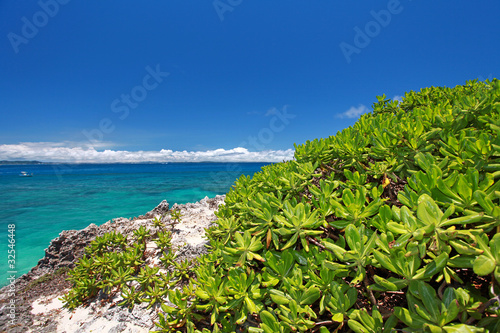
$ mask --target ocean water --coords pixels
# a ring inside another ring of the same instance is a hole
[[[85,228],[92,223],[100,225],[114,218],[121,217],[129,218],[142,215],[151,210],[163,200],[167,200],[171,206],[175,203],[181,204],[198,201],[206,196],[211,197],[228,192],[234,181],[242,175],[251,175],[259,171],[266,163],[170,163],[168,164],[85,164],[63,165],[0,165],[0,248],[4,254],[0,256],[0,286],[6,285],[12,270],[17,278],[27,272],[44,256],[44,251],[55,237],[63,230],[76,230]],[[9,267],[13,258],[8,256],[9,244],[9,225],[15,225],[15,267]],[[21,171],[33,173],[33,177],[19,177]]]

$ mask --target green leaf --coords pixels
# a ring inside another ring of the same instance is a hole
[[[423,222],[427,224],[432,224],[437,226],[441,221],[441,217],[443,216],[443,212],[439,208],[439,207],[431,197],[426,194],[424,194],[419,197],[419,202],[417,210],[417,217]]]
[[[428,279],[440,272],[441,272],[446,265],[448,261],[449,257],[447,253],[443,252],[430,263],[426,265],[423,269],[420,269],[416,275],[413,278],[417,280],[420,279]]]
[[[438,333],[442,333],[442,329],[439,327],[438,326],[426,323],[423,327],[425,332]]]
[[[384,326],[383,333],[390,333],[394,332],[394,328],[398,323],[399,321],[397,317],[393,314],[384,322]]]
[[[443,294],[442,302],[447,309],[453,301],[457,299],[456,298],[455,289],[448,287]]]
[[[437,186],[440,191],[447,196],[452,199],[459,202],[463,199],[455,193],[443,180],[444,179],[440,178],[437,181]]]
[[[495,206],[494,205],[492,201],[485,192],[478,190],[474,192],[474,198],[485,211],[490,215],[493,211]]]
[[[419,295],[424,305],[429,312],[432,317],[434,322],[436,322],[440,314],[438,306],[439,299],[438,301],[435,290],[429,285],[422,281],[418,281],[418,287]]]
[[[398,279],[390,278],[390,280],[382,278],[377,275],[374,275],[373,278],[376,283],[384,289],[379,291],[398,291],[407,286],[408,280],[402,279]]]
[[[280,331],[279,328],[279,324],[275,316],[268,311],[265,310],[260,312],[260,318],[263,324],[261,325],[264,330],[264,332],[269,333],[275,333]]]
[[[357,228],[352,224],[351,224],[347,226],[345,230],[345,234],[346,240],[351,250],[353,250],[361,254],[361,246],[362,248],[361,241],[361,237]]]
[[[301,265],[307,265],[307,258],[301,252],[297,251],[293,251],[293,256],[297,262],[298,263]]]
[[[415,295],[413,294],[407,293],[408,308],[411,310],[413,318],[418,318],[423,320],[426,322],[433,322],[433,319],[430,313],[419,299],[412,295]]]
[[[300,302],[300,305],[310,305],[314,303],[321,295],[319,288],[312,286],[305,291],[305,292]]]
[[[361,253],[361,257],[367,257],[371,252],[375,246],[376,242],[377,238],[378,240],[377,232],[375,231],[367,242],[364,247],[363,253]]]
[[[363,309],[362,309],[358,312],[359,314],[359,318],[361,319],[361,323],[366,327],[370,328],[374,328],[375,330],[376,326],[378,326],[373,317],[369,315],[367,311]],[[381,322],[377,323],[380,324],[380,323]]]
[[[343,322],[344,318],[344,317],[343,313],[337,313],[333,314],[333,315],[331,319],[336,322],[341,322],[339,323]]]
[[[459,254],[472,255],[478,255],[483,253],[484,251],[470,245],[462,240],[458,239],[454,240],[450,240],[448,244],[452,245]]]
[[[387,222],[391,220],[392,218],[392,214],[391,207],[387,205],[383,205],[379,208],[379,212],[380,216],[384,222]]]
[[[289,303],[290,301],[290,299],[281,291],[273,289],[272,291],[271,289],[270,295],[271,299],[277,304],[281,305],[285,305]]]
[[[475,273],[481,276],[484,276],[490,274],[494,271],[496,265],[495,261],[491,258],[485,255],[479,255],[474,261],[473,265],[473,269]]]
[[[245,296],[245,303],[249,312],[254,313],[258,312],[257,311],[256,305],[255,305],[254,301],[247,296]]]
[[[441,222],[441,227],[450,226],[448,225],[453,225],[470,224],[481,221],[483,218],[483,213],[479,213],[481,214],[475,214],[467,215],[452,219],[446,221],[442,223]]]
[[[349,206],[355,203],[355,198],[351,190],[347,189],[344,189],[342,197],[342,200],[345,205],[345,206]]]
[[[348,325],[354,332],[359,333],[369,333],[374,332],[373,330],[369,330],[363,326],[363,325],[358,322],[354,320],[350,319],[348,322]]]
[[[329,250],[334,253],[337,258],[337,259],[342,260],[343,258],[344,253],[346,253],[346,250],[343,248],[333,243],[333,241],[329,239],[323,239],[322,241],[322,245]]]
[[[376,260],[385,268],[395,273],[399,273],[399,269],[396,268],[389,257],[376,250],[374,250],[373,253]]]
[[[297,242],[299,234],[297,233],[295,233],[284,246],[283,246],[281,250],[284,250],[291,247],[292,246]]]
[[[499,264],[500,266],[500,233],[498,233],[494,235],[489,244],[490,244],[491,252],[495,258],[498,266]]]
[[[448,261],[448,266],[456,268],[472,268],[475,257],[473,256],[467,256],[463,255],[461,256],[457,255]]]
[[[408,231],[409,230],[399,223],[393,222],[391,221],[386,224],[386,228],[390,231],[397,234],[404,234],[408,232]]]
[[[477,325],[479,327],[485,327],[487,331],[485,332],[500,332],[500,320],[497,319],[499,318],[491,317],[488,317],[481,319]],[[485,331],[480,331],[483,332]]]
[[[457,324],[459,325],[447,326],[443,327],[444,331],[447,333],[469,333],[484,332],[484,329],[479,327],[472,326],[464,324]]]
[[[406,326],[411,327],[415,327],[414,325],[414,321],[411,314],[408,310],[408,309],[400,307],[395,307],[394,309],[394,313],[396,317],[402,321]]]
[[[463,175],[459,175],[459,177],[456,185],[459,193],[463,198],[470,199],[472,196],[472,189]]]
[[[455,320],[457,317],[460,311],[458,303],[456,300],[453,300],[447,308],[445,320],[445,323],[448,323]]]
[[[481,235],[475,235],[475,237],[478,247],[484,251],[483,255],[487,256],[494,260],[494,257],[489,246],[488,245],[488,236],[484,234],[479,234]]]

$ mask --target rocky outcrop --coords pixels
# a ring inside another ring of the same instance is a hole
[[[32,270],[15,281],[15,300],[16,304],[15,321],[9,315],[9,303],[12,298],[9,294],[9,285],[0,290],[0,332],[143,332],[153,329],[152,324],[157,315],[154,308],[147,310],[146,304],[137,306],[132,310],[117,306],[112,302],[103,302],[98,298],[85,307],[78,308],[73,312],[64,309],[59,298],[71,287],[65,279],[67,270],[74,267],[79,258],[84,254],[85,247],[97,237],[113,231],[132,236],[133,231],[143,226],[154,231],[153,218],[165,216],[169,209],[168,201],[163,201],[151,211],[135,219],[118,218],[98,226],[93,223],[84,229],[63,231],[53,240],[45,251],[45,255]],[[172,245],[178,249],[176,254],[179,260],[193,258],[205,252],[206,239],[204,237],[205,230],[216,220],[214,213],[220,204],[224,203],[225,196],[217,196],[213,198],[205,198],[198,202],[181,205],[174,204],[173,209],[181,210],[182,222],[172,226]],[[152,242],[148,247],[149,256],[145,262],[151,265],[157,263],[159,251]]]
[[[163,200],[158,206],[151,211],[147,213],[144,217],[147,218],[153,218],[156,216],[162,216],[166,214],[169,210],[169,203],[165,200]]]
[[[84,249],[94,239],[100,234],[101,228],[94,224],[92,224],[82,230],[72,230],[62,231],[57,238],[51,241],[50,245],[45,251],[45,256],[40,260],[34,270],[43,269],[54,270],[63,267],[73,267],[76,259],[81,257],[83,255]]]

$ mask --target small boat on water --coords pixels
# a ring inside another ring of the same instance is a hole
[[[25,171],[20,171],[22,172],[18,175],[21,177],[32,177],[33,175],[33,173],[28,173]]]

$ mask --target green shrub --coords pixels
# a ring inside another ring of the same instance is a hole
[[[151,267],[145,264],[146,239],[150,236],[150,231],[143,226],[133,232],[133,238],[130,246],[126,237],[121,234],[112,232],[96,238],[86,249],[86,253],[78,262],[75,268],[68,273],[68,280],[74,285],[61,299],[67,308],[73,309],[90,301],[101,292],[108,296],[112,296],[119,292],[123,299],[118,305],[126,305],[131,308],[137,303],[144,302],[149,303],[149,307],[162,304],[167,295],[166,289],[173,285],[174,277],[169,274],[166,275],[159,271],[159,267]],[[162,250],[170,254],[166,260],[162,260],[166,268],[174,264],[171,248],[171,232],[158,232],[155,241]]]
[[[500,205],[500,81],[483,82],[472,81],[454,88],[433,87],[405,94],[402,102],[391,101],[382,96],[373,106],[374,112],[362,116],[356,124],[328,138],[310,141],[296,147],[295,160],[268,166],[252,177],[241,176],[227,194],[225,203],[217,212],[218,224],[207,230],[209,253],[199,258],[191,288],[168,292],[175,307],[164,306],[157,327],[166,332],[319,332],[500,332]]]

